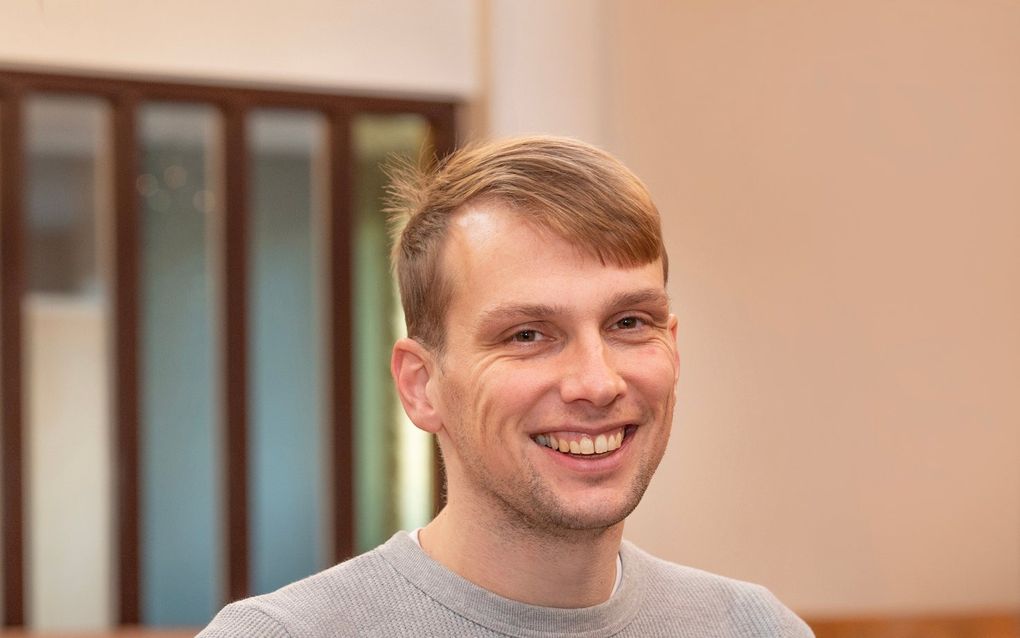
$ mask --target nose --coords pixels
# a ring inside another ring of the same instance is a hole
[[[566,403],[584,401],[599,407],[606,407],[625,392],[627,384],[614,365],[611,352],[607,350],[606,345],[600,337],[575,341],[566,351],[568,360],[564,362],[563,375],[560,386],[561,399]]]

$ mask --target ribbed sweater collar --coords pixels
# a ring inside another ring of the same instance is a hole
[[[404,532],[399,532],[378,549],[380,555],[399,573],[427,596],[464,618],[497,632],[514,636],[574,635],[596,637],[616,634],[629,624],[638,612],[643,594],[641,587],[645,565],[640,551],[626,542],[622,542],[620,554],[623,567],[623,577],[619,590],[606,602],[592,607],[572,609],[542,607],[511,600],[492,593],[464,579],[432,559]]]

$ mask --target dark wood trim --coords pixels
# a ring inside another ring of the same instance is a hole
[[[223,110],[223,142],[221,162],[223,179],[224,205],[220,248],[222,266],[218,283],[222,307],[220,329],[222,365],[221,394],[224,433],[223,442],[223,459],[226,506],[225,534],[226,578],[226,601],[232,601],[249,596],[248,436],[248,311],[247,305],[248,271],[248,181],[249,168],[246,123],[246,109],[242,103],[232,103]]]
[[[139,321],[139,282],[140,228],[138,194],[135,188],[135,181],[138,174],[138,150],[136,116],[137,95],[125,93],[113,101],[114,197],[113,252],[113,372],[114,376],[113,403],[115,410],[116,502],[118,610],[117,616],[119,624],[139,624],[141,620],[141,576],[140,491],[141,481]]]
[[[433,436],[433,462],[432,466],[433,476],[433,492],[432,496],[433,506],[433,518],[445,507],[447,496],[445,477],[445,467],[437,437]]]
[[[454,104],[445,104],[436,109],[436,113],[427,116],[431,127],[432,144],[438,157],[442,158],[453,152],[458,146],[456,129],[455,108]]]
[[[208,102],[222,105],[237,104],[262,107],[282,107],[301,108],[328,112],[340,109],[368,113],[419,113],[430,118],[443,118],[453,100],[448,96],[438,96],[434,98],[412,98],[400,96],[379,97],[353,92],[319,92],[289,88],[266,88],[241,84],[217,84],[216,86],[163,80],[147,80],[99,74],[74,75],[41,73],[0,67],[0,79],[15,81],[31,91],[87,93],[115,98],[126,91],[135,92],[150,100],[191,101]]]
[[[0,103],[0,229],[0,296],[0,395],[2,399],[0,410],[0,453],[2,457],[2,472],[3,566],[3,626],[21,626],[26,624],[25,603],[25,528],[23,433],[22,303],[25,278],[23,185],[25,178],[23,127],[21,91],[9,86]]]
[[[352,370],[352,276],[353,270],[352,231],[354,210],[353,165],[351,154],[351,116],[349,111],[339,110],[331,113],[329,124],[330,201],[326,222],[329,248],[328,282],[330,292],[328,337],[331,363],[329,373],[329,421],[332,427],[332,457],[334,497],[333,502],[333,519],[335,560],[340,561],[355,555],[355,488]]]
[[[939,636],[965,638],[1020,638],[1020,612],[1007,613],[965,614],[956,615],[936,614],[924,616],[892,616],[849,618],[805,618],[818,638],[914,638]]]

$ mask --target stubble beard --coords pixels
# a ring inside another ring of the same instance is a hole
[[[548,479],[528,463],[512,482],[502,482],[476,457],[470,454],[460,455],[465,480],[470,484],[469,488],[489,510],[487,514],[495,519],[496,529],[507,534],[526,534],[532,537],[554,539],[570,539],[596,537],[623,521],[639,504],[665,451],[665,440],[660,449],[642,458],[621,500],[611,504],[599,503],[606,507],[594,507],[590,504],[572,505],[556,494]],[[458,449],[470,450],[472,446],[466,434],[458,428],[455,434]],[[664,421],[652,426],[669,428],[669,423]]]

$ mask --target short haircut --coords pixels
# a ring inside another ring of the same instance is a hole
[[[389,206],[393,243],[391,258],[398,280],[408,335],[431,349],[442,352],[445,344],[445,315],[452,293],[448,277],[442,271],[442,251],[450,220],[468,205],[484,202],[499,202],[538,227],[570,242],[605,264],[623,267],[641,266],[662,258],[664,280],[669,270],[662,238],[659,214],[644,184],[616,158],[589,144],[563,137],[535,136],[500,140],[466,146],[427,168],[407,163],[389,167],[391,180]]]

